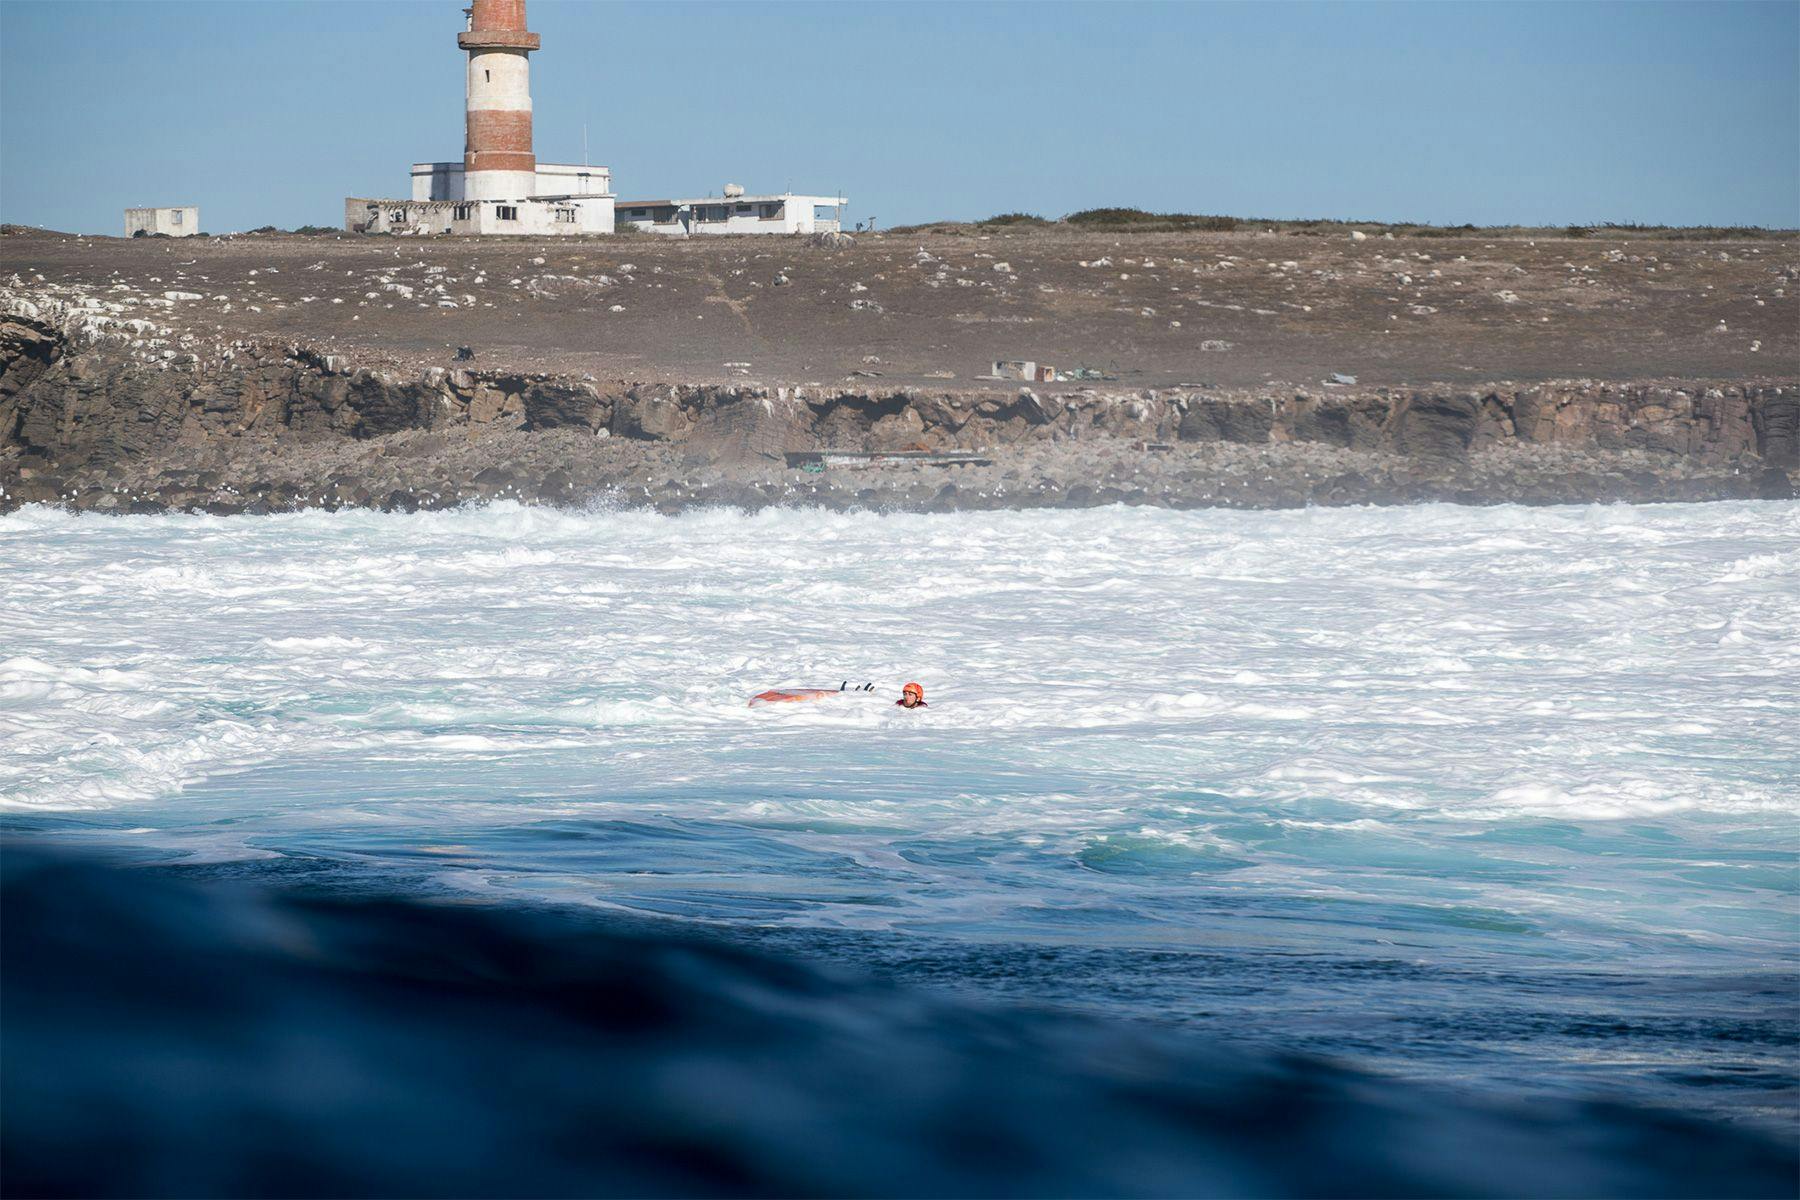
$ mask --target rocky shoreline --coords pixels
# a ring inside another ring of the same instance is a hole
[[[207,346],[14,293],[0,310],[0,512],[42,502],[84,511],[254,513],[353,506],[409,511],[505,497],[531,503],[657,508],[790,505],[918,511],[1137,504],[1182,508],[1414,503],[1552,503],[1792,497],[1800,459],[1800,385],[1787,380],[1573,381],[1477,388],[1117,389],[1050,384],[936,391],[845,386],[601,384],[587,378],[431,368],[414,375],[364,367],[305,346],[242,340]],[[983,451],[984,465],[790,466],[790,451]]]

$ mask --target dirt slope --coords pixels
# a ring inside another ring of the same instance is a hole
[[[0,270],[24,287],[75,288],[223,344],[238,338],[290,339],[376,367],[453,366],[456,346],[471,346],[481,370],[586,375],[609,382],[832,384],[854,379],[945,390],[977,385],[993,358],[1023,358],[1098,369],[1131,387],[1317,385],[1332,372],[1356,376],[1362,386],[1476,385],[1572,378],[1622,380],[1792,377],[1800,372],[1800,243],[1790,240],[1368,238],[1250,234],[1087,234],[1058,230],[1009,235],[861,236],[845,249],[746,237],[669,240],[647,235],[526,241],[267,236],[169,241],[16,234],[0,241]]]

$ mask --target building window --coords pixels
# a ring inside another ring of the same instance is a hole
[[[516,206],[503,206],[496,206],[496,216],[498,220],[505,221],[516,221],[518,218],[518,210]]]
[[[574,223],[576,219],[576,210],[571,207],[559,207],[555,209],[555,220],[559,223]]]
[[[470,219],[472,215],[472,206],[468,204],[460,204],[455,206],[454,211],[454,219],[458,221],[465,221]]]
[[[180,210],[174,210],[171,215],[171,220],[174,225],[181,225],[183,222],[183,212]]]
[[[395,209],[390,212],[390,221],[396,223],[404,223],[406,216],[405,211],[401,209]]]

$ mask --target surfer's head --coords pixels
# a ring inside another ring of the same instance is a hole
[[[909,682],[904,686],[901,699],[896,702],[899,706],[910,708],[922,707],[926,706],[923,689],[921,685],[915,682]]]

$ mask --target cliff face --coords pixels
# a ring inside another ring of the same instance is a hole
[[[1187,486],[1143,491],[1145,503],[1332,503],[1440,497],[1476,501],[1791,495],[1788,472],[1800,464],[1800,386],[1792,382],[1560,383],[1515,389],[1242,392],[1209,389],[1033,390],[939,393],[735,385],[611,387],[563,378],[431,369],[413,378],[364,369],[302,347],[236,342],[214,353],[182,352],[76,314],[16,304],[0,321],[0,505],[64,499],[85,507],[125,494],[133,507],[212,505],[254,493],[261,475],[285,478],[272,507],[319,503],[418,504],[493,493],[478,477],[498,471],[512,493],[564,500],[685,472],[732,484],[781,483],[777,500],[794,493],[784,451],[988,449],[999,464],[1055,476],[1056,487],[1013,491],[1013,503],[1082,503],[1133,454],[1166,475],[1168,463],[1184,466]],[[367,488],[372,463],[398,449],[427,487]],[[1270,487],[1234,491],[1223,477],[1252,454],[1268,470]],[[873,499],[911,507],[917,487]],[[1217,466],[1219,488],[1207,488],[1207,463]],[[931,486],[936,506],[959,506]]]

